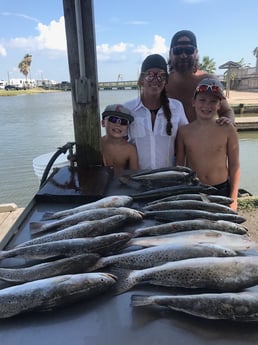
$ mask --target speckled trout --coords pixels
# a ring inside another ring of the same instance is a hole
[[[169,210],[176,209],[180,210],[184,209],[201,210],[210,212],[221,213],[225,213],[236,214],[236,212],[228,206],[213,202],[207,202],[195,200],[182,200],[178,201],[166,201],[148,205],[143,208],[144,212],[146,210],[152,211],[157,210]]]
[[[186,193],[182,194],[174,195],[159,199],[148,203],[148,205],[154,204],[162,202],[172,201],[185,200],[193,200],[204,201],[208,202],[208,201],[217,203],[227,205],[231,204],[233,201],[233,199],[228,197],[217,195],[208,195],[203,193],[193,194],[195,193],[189,194]]]
[[[42,219],[46,220],[49,219],[57,219],[73,214],[87,210],[92,209],[99,208],[112,207],[116,207],[129,206],[133,201],[132,197],[125,195],[116,195],[112,196],[108,196],[94,202],[88,203],[80,206],[65,210],[61,211],[53,212],[48,212],[44,214]]]
[[[66,228],[53,233],[43,235],[37,238],[23,242],[15,247],[22,247],[37,244],[67,239],[97,236],[113,232],[126,221],[127,217],[126,215],[117,215],[99,220],[89,221],[85,221]]]
[[[33,311],[49,311],[57,307],[71,304],[77,301],[84,300],[100,294],[109,289],[116,282],[116,277],[110,274],[102,273],[82,273],[84,274],[63,275],[34,281],[10,287],[0,290],[0,318],[8,318],[18,314]]]
[[[193,231],[185,231],[166,235],[152,236],[141,237],[133,238],[128,242],[128,246],[135,246],[146,247],[172,243],[186,243],[190,244],[205,243],[212,243],[226,247],[236,251],[241,251],[253,249],[257,248],[257,243],[250,238],[246,235],[242,235],[234,234],[216,230],[197,230]]]
[[[114,271],[118,279],[115,288],[117,294],[122,293],[141,283],[147,283],[153,285],[175,288],[200,289],[211,291],[217,290],[223,292],[231,291],[232,292],[247,288],[258,284],[258,256],[238,256],[234,257],[216,257],[194,258],[171,262],[158,266],[141,270],[125,270],[118,268]]]
[[[46,262],[22,268],[23,267],[15,268],[0,268],[0,279],[9,282],[17,284],[40,279],[46,278],[59,275],[80,273],[85,272],[87,268],[95,263],[99,259],[99,255],[91,253],[87,254],[77,255],[71,257],[59,259],[54,261]]]
[[[115,233],[89,238],[77,238],[53,241],[49,242],[30,245],[26,246],[16,247],[10,250],[0,251],[0,260],[7,258],[20,257],[30,259],[42,259],[56,257],[64,257],[82,254],[85,253],[96,253],[105,254],[114,251],[118,248],[120,249],[129,241],[132,236],[130,233],[124,232]]]
[[[196,245],[180,243],[182,244],[166,244],[142,249],[130,252],[123,253],[110,256],[106,256],[99,259],[90,269],[95,270],[100,269],[109,265],[115,265],[123,268],[134,269],[142,269],[160,265],[170,261],[176,261],[188,258],[201,257],[208,257],[213,256],[215,257],[234,256],[238,255],[235,251],[215,244],[194,244]]]
[[[166,223],[147,227],[141,227],[134,230],[134,237],[145,236],[159,235],[170,234],[179,232],[197,230],[206,229],[223,231],[236,234],[247,234],[248,229],[241,224],[236,223],[228,221],[220,220],[197,219],[191,220],[186,220],[171,222]]]
[[[213,293],[178,295],[155,295],[151,296],[143,295],[131,295],[131,306],[136,307],[142,307],[150,305],[156,305],[165,307],[188,314],[207,319],[221,319],[247,322],[258,321],[258,292],[248,291],[243,292]]]
[[[143,213],[137,210],[127,207],[108,207],[104,208],[100,208],[82,211],[62,218],[62,219],[55,220],[48,222],[30,222],[30,231],[32,235],[36,235],[44,233],[53,231],[57,229],[62,229],[79,223],[84,221],[88,221],[97,220],[109,217],[116,215],[125,215],[128,221],[132,222],[141,221],[143,216]]]

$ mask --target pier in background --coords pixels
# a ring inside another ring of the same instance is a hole
[[[111,82],[98,82],[98,89],[101,90],[131,90],[136,89],[138,88],[137,81],[115,81]]]

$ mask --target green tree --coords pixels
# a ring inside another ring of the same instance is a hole
[[[256,72],[258,75],[258,47],[256,47],[253,51],[253,55],[255,56],[256,60]]]
[[[216,69],[216,64],[214,60],[215,59],[211,59],[207,56],[204,56],[199,64],[199,69],[200,69],[210,74],[214,74]]]
[[[244,58],[241,58],[240,61],[236,62],[240,65],[240,68],[246,68],[250,67],[250,63],[245,63]]]
[[[21,73],[25,76],[26,80],[26,84],[27,83],[27,79],[30,69],[30,68],[32,61],[32,55],[28,54],[26,54],[23,59],[19,64],[18,67]]]

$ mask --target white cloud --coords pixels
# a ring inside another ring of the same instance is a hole
[[[121,42],[119,43],[114,45],[110,45],[106,43],[97,46],[97,52],[98,60],[103,61],[112,61],[124,59],[125,54],[132,46],[132,44],[128,43]]]
[[[54,50],[65,51],[66,49],[66,37],[65,32],[64,17],[62,16],[59,20],[58,22],[52,20],[49,26],[47,26],[40,23],[39,23],[37,28],[40,34],[36,38],[36,40],[40,49],[45,49]]]
[[[5,48],[1,43],[0,45],[0,56],[4,56],[3,57],[7,55],[7,53]]]
[[[157,54],[166,55],[168,51],[168,47],[166,45],[165,40],[162,36],[158,35],[154,35],[154,41],[151,48],[150,46],[150,48],[144,45],[137,46],[134,50],[134,52],[139,53],[143,56],[141,57],[146,57],[147,55],[157,53]]]
[[[40,21],[37,18],[26,15],[19,13],[5,12],[1,12],[0,15],[5,16],[14,16],[23,18],[31,21],[38,22]]]
[[[153,43],[151,47],[147,47],[146,45],[141,45],[135,46],[134,44],[130,43],[121,42],[117,44],[113,45],[109,45],[108,43],[102,44],[97,46],[97,57],[99,61],[114,62],[127,60],[131,54],[137,55],[139,54],[143,58],[150,54],[157,53],[166,56],[168,52],[168,48],[166,45],[165,40],[162,36],[158,35],[154,35]]]
[[[51,21],[48,26],[38,22],[37,29],[40,35],[33,37],[19,37],[15,38],[10,41],[10,45],[13,47],[24,48],[29,49],[32,51],[39,50],[43,50],[65,52],[66,50],[66,38],[65,31],[64,18],[63,16],[57,21]]]

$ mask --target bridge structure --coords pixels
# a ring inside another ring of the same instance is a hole
[[[136,89],[138,88],[137,81],[124,81],[118,80],[120,81],[102,82],[98,82],[98,89],[101,90],[125,90]]]

